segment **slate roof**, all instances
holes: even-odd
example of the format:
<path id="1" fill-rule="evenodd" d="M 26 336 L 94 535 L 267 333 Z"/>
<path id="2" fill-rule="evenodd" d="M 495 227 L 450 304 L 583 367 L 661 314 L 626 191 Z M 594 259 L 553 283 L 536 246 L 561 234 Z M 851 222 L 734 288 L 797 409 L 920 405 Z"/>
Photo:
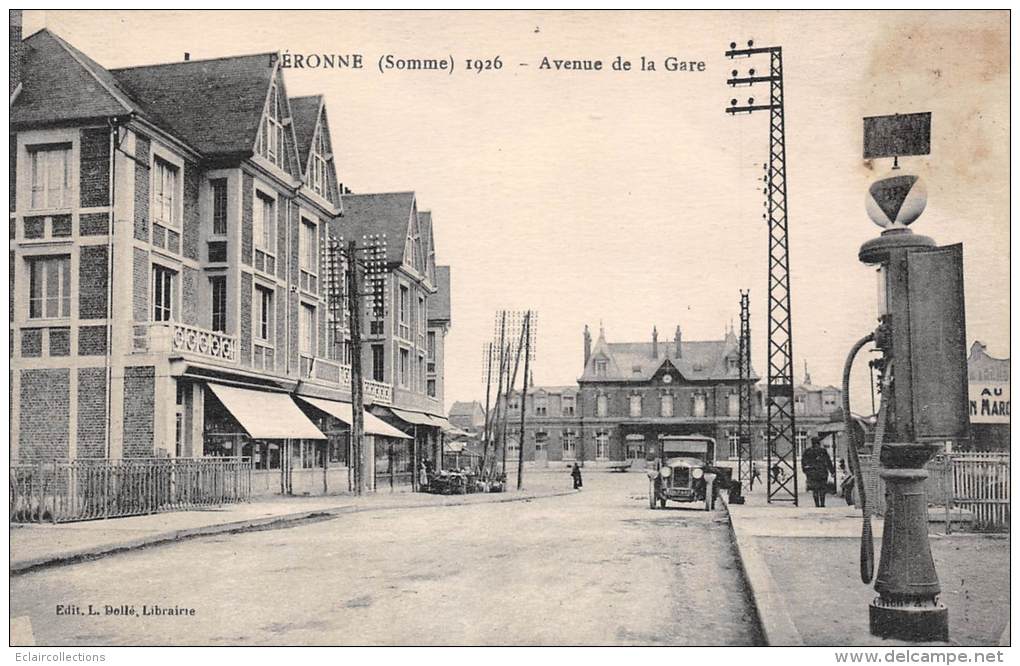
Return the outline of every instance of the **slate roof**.
<path id="1" fill-rule="evenodd" d="M 298 151 L 302 172 L 306 171 L 308 164 L 308 157 L 311 149 L 319 114 L 323 101 L 323 95 L 311 95 L 313 96 L 293 97 L 289 99 L 291 114 L 294 125 Z"/>
<path id="2" fill-rule="evenodd" d="M 132 111 L 139 112 L 140 108 L 105 69 L 47 29 L 42 29 L 24 40 L 24 64 L 22 88 L 10 110 L 11 124 L 43 124 L 69 120 L 73 121 L 126 115 Z"/>
<path id="3" fill-rule="evenodd" d="M 427 310 L 428 319 L 450 321 L 451 319 L 451 279 L 450 266 L 438 266 L 436 269 L 436 282 L 437 292 L 428 299 Z"/>
<path id="4" fill-rule="evenodd" d="M 604 334 L 600 334 L 589 360 L 579 381 L 586 382 L 648 382 L 667 363 L 677 370 L 686 381 L 702 381 L 739 380 L 739 368 L 730 369 L 726 358 L 738 355 L 738 340 L 733 334 L 727 334 L 724 340 L 696 341 L 682 340 L 678 357 L 675 341 L 659 341 L 657 358 L 652 357 L 652 342 L 607 343 Z M 605 376 L 595 376 L 595 359 L 604 358 L 610 361 Z M 758 376 L 751 368 L 750 379 L 757 380 Z"/>
<path id="5" fill-rule="evenodd" d="M 181 138 L 195 149 L 207 156 L 249 154 L 253 151 L 273 72 L 272 53 L 259 54 L 116 69 L 110 72 L 135 101 L 152 117 L 153 121 Z"/>
<path id="6" fill-rule="evenodd" d="M 477 401 L 465 402 L 455 401 L 452 405 L 449 411 L 449 416 L 472 416 L 477 413 L 484 413 L 484 407 Z"/>
<path id="7" fill-rule="evenodd" d="M 387 234 L 387 261 L 391 264 L 403 262 L 409 221 L 415 209 L 415 192 L 406 192 L 342 195 L 343 216 L 330 222 L 332 233 L 347 240 L 357 240 L 360 244 L 363 236 L 371 234 Z"/>
<path id="8" fill-rule="evenodd" d="M 108 70 L 49 30 L 43 28 L 25 40 L 25 68 L 22 89 L 11 108 L 11 124 L 43 124 L 118 116 L 133 113 L 172 134 L 196 151 L 210 157 L 252 153 L 273 73 L 272 54 L 266 53 Z"/>

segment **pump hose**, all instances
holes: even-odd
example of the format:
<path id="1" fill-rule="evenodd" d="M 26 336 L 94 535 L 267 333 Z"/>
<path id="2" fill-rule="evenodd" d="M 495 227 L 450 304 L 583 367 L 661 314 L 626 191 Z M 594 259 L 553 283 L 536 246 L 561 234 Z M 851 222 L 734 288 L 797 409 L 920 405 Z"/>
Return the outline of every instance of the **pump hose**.
<path id="1" fill-rule="evenodd" d="M 851 372 L 854 360 L 861 348 L 874 340 L 874 333 L 870 333 L 854 344 L 849 353 L 844 366 L 842 381 L 842 406 L 851 470 L 854 476 L 855 486 L 859 495 L 863 518 L 860 552 L 860 572 L 862 583 L 869 584 L 874 576 L 874 548 L 870 514 L 867 504 L 866 491 L 858 455 L 858 450 L 860 443 L 856 441 L 850 409 L 849 388 Z"/>

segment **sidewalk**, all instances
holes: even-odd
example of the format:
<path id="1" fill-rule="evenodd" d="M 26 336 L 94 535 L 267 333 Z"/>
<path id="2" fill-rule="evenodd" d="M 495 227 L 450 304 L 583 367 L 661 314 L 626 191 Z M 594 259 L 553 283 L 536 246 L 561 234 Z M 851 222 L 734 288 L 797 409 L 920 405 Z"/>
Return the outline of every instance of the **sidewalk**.
<path id="1" fill-rule="evenodd" d="M 11 524 L 10 529 L 10 574 L 22 573 L 37 568 L 99 557 L 122 551 L 193 537 L 289 523 L 355 512 L 462 505 L 469 504 L 519 501 L 573 494 L 566 476 L 553 483 L 544 480 L 530 483 L 521 491 L 444 496 L 421 493 L 383 491 L 361 497 L 346 495 L 319 497 L 269 497 L 250 502 L 198 510 L 181 511 L 141 516 L 56 524 Z"/>
<path id="2" fill-rule="evenodd" d="M 838 497 L 828 496 L 826 508 L 815 508 L 810 494 L 802 495 L 797 508 L 788 503 L 766 504 L 764 488 L 754 490 L 743 505 L 728 505 L 737 549 L 757 608 L 765 638 L 769 645 L 858 646 L 899 646 L 915 644 L 882 639 L 870 635 L 868 624 L 868 605 L 875 595 L 873 587 L 860 582 L 859 565 L 861 514 Z M 942 600 L 949 609 L 950 644 L 965 646 L 997 646 L 1008 628 L 1010 559 L 1008 534 L 953 533 L 947 536 L 933 522 L 930 527 L 931 546 L 942 589 Z M 881 545 L 882 519 L 874 520 L 876 571 Z"/>

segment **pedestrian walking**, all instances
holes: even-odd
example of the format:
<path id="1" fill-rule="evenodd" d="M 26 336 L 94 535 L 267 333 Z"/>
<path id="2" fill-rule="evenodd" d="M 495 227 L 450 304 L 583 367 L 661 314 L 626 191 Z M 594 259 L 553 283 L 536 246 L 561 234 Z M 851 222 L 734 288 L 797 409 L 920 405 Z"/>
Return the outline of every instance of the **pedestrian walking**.
<path id="1" fill-rule="evenodd" d="M 578 464 L 575 462 L 572 468 L 571 474 L 573 481 L 573 489 L 578 490 L 583 486 L 581 471 Z"/>
<path id="2" fill-rule="evenodd" d="M 821 438 L 816 436 L 811 439 L 811 446 L 804 453 L 802 457 L 802 468 L 807 478 L 807 487 L 812 493 L 816 507 L 824 507 L 829 475 L 831 473 L 835 476 L 834 466 L 828 453 L 821 445 Z"/>
<path id="3" fill-rule="evenodd" d="M 752 485 L 756 479 L 759 484 L 763 482 L 760 475 L 760 471 L 756 464 L 752 463 L 752 471 L 751 469 L 752 477 Z"/>

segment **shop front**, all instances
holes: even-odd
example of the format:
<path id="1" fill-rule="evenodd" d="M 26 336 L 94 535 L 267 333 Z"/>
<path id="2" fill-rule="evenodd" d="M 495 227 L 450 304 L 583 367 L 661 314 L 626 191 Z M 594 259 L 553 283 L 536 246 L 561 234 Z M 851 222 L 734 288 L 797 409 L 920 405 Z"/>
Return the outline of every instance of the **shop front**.
<path id="1" fill-rule="evenodd" d="M 327 451 L 327 438 L 299 408 L 288 393 L 253 389 L 208 382 L 204 403 L 203 455 L 209 457 L 233 457 L 253 461 L 252 495 L 285 494 L 301 494 L 313 492 L 315 471 L 322 468 Z M 321 471 L 318 484 L 321 489 Z"/>

